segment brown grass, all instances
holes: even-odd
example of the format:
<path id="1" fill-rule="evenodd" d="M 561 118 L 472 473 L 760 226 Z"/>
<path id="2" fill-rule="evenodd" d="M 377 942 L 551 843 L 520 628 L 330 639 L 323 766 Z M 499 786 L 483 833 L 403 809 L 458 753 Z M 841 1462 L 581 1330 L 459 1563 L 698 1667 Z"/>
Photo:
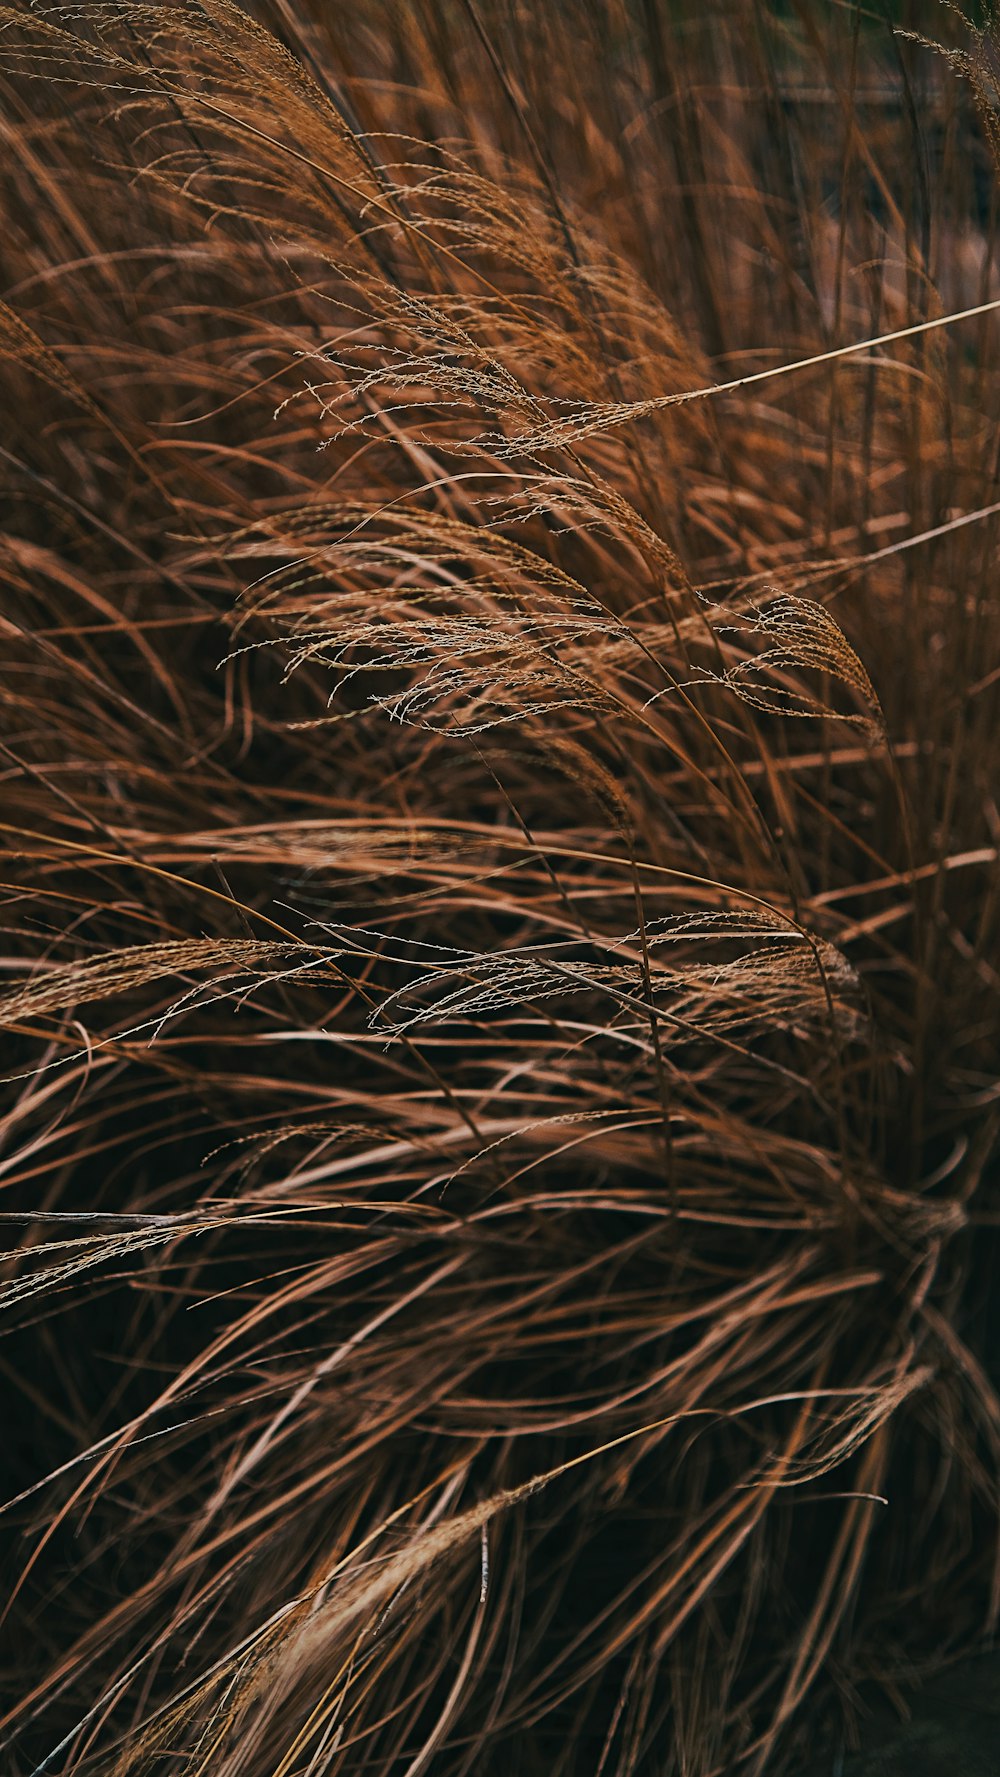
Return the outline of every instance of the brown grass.
<path id="1" fill-rule="evenodd" d="M 894 28 L 849 5 L 671 7 L 662 1 L 373 0 L 354 10 L 301 0 L 0 7 L 3 679 L 4 1119 L 9 1708 L 3 1759 L 13 1772 L 714 1777 L 819 1769 L 822 1747 L 853 1731 L 864 1681 L 890 1689 L 995 1631 L 1000 1413 L 985 1302 L 997 1230 L 1000 685 L 996 39 L 929 0 Z"/>

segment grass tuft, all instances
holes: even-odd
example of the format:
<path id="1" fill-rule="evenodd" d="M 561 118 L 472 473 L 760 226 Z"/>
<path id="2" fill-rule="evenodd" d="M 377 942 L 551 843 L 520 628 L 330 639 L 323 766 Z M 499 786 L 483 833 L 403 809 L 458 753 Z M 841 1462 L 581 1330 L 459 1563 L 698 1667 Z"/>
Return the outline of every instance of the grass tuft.
<path id="1" fill-rule="evenodd" d="M 997 1246 L 1000 685 L 996 29 L 934 0 L 876 15 L 853 5 L 586 0 L 515 9 L 494 0 L 0 7 L 0 262 L 3 987 L 5 1521 L 10 1537 L 3 1765 L 15 1773 L 447 1777 L 781 1777 L 852 1743 L 870 1682 L 893 1696 L 995 1633 L 1000 1610 L 998 1342 L 986 1299 Z"/>

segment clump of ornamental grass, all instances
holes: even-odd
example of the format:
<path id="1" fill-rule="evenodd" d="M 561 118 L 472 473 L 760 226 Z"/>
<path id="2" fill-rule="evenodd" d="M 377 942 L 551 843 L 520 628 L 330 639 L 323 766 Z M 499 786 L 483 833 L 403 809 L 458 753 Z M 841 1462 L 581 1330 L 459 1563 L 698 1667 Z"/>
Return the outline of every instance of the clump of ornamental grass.
<path id="1" fill-rule="evenodd" d="M 5 1769 L 70 1774 L 710 1777 L 808 1770 L 857 1724 L 861 1685 L 901 1694 L 923 1670 L 989 1638 L 1000 1608 L 997 1496 L 1000 1417 L 985 1300 L 997 1229 L 1000 690 L 1000 293 L 995 172 L 997 41 L 986 21 L 932 0 L 877 17 L 858 6 L 561 2 L 183 3 L 0 8 L 4 931 L 4 1521 L 9 1533 Z"/>

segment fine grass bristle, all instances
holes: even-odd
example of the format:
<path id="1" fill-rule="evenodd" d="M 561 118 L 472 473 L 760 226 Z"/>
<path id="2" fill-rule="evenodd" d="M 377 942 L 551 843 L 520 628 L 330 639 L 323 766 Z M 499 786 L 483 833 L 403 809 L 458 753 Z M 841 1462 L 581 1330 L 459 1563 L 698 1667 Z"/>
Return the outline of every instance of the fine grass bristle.
<path id="1" fill-rule="evenodd" d="M 0 6 L 0 431 L 3 1259 L 5 1771 L 132 1777 L 771 1777 L 832 1769 L 875 1687 L 899 1701 L 925 1673 L 992 1638 L 1000 1612 L 1000 1343 L 987 1298 L 997 1253 L 1000 1104 L 1000 344 L 998 30 L 944 0 L 870 8 L 805 0 L 557 0 L 531 8 L 496 0 L 190 0 L 42 6 Z"/>

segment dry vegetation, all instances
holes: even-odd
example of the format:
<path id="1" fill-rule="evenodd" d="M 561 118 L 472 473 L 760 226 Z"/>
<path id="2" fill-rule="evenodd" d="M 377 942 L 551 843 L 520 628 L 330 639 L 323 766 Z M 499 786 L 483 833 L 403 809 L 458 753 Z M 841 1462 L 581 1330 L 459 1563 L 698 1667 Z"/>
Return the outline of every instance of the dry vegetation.
<path id="1" fill-rule="evenodd" d="M 1000 689 L 1000 312 L 995 185 L 997 41 L 943 2 L 894 8 L 895 25 L 850 4 L 671 6 L 664 0 L 403 0 L 146 3 L 0 7 L 2 482 L 3 1159 L 7 1771 L 273 1777 L 365 1772 L 407 1777 L 718 1777 L 818 1769 L 820 1736 L 851 1735 L 861 1680 L 897 1687 L 992 1633 L 1000 1607 L 997 1500 L 1000 1423 L 985 1299 L 997 1228 Z"/>

